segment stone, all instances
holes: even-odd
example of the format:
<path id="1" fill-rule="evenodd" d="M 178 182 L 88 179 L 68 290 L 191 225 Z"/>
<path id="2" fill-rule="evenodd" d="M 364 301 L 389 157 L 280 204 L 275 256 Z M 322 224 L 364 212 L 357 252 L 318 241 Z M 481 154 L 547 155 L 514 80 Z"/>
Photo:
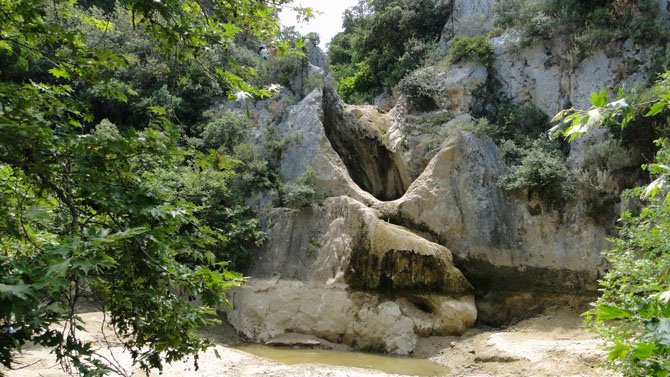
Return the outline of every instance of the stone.
<path id="1" fill-rule="evenodd" d="M 334 85 L 331 79 L 323 78 L 327 82 L 312 91 L 296 105 L 289 107 L 282 123 L 276 126 L 280 135 L 289 142 L 282 154 L 280 171 L 283 180 L 287 182 L 294 182 L 309 166 L 314 170 L 317 185 L 327 196 L 347 195 L 365 202 L 374 202 L 376 199 L 353 182 L 342 160 L 332 147 L 330 142 L 326 136 L 324 125 L 324 90 Z M 320 70 L 316 67 L 313 74 L 319 74 Z"/>
<path id="2" fill-rule="evenodd" d="M 269 340 L 265 342 L 265 345 L 276 347 L 289 347 L 312 348 L 328 348 L 326 346 L 329 342 L 314 336 L 296 333 L 285 333 L 278 336 L 274 337 Z"/>
<path id="3" fill-rule="evenodd" d="M 435 109 L 448 109 L 453 113 L 468 113 L 473 102 L 472 92 L 486 81 L 488 74 L 486 67 L 476 62 L 469 62 L 461 64 L 442 66 L 431 66 L 417 70 L 409 74 L 403 81 L 415 86 L 422 87 L 429 97 L 434 101 Z M 401 89 L 398 102 L 408 111 L 412 112 L 412 94 Z"/>
<path id="4" fill-rule="evenodd" d="M 661 21 L 670 22 L 670 0 L 656 0 L 659 8 L 658 17 Z"/>
<path id="5" fill-rule="evenodd" d="M 519 50 L 515 46 L 520 43 L 520 35 L 513 33 L 507 33 L 491 39 L 496 57 L 494 63 L 496 77 L 502 85 L 504 94 L 517 103 L 530 102 L 544 112 L 552 116 L 566 106 L 571 93 L 569 87 L 565 87 L 561 67 L 552 60 L 552 51 L 541 45 L 536 45 Z"/>
<path id="6" fill-rule="evenodd" d="M 392 109 L 397 103 L 397 98 L 390 94 L 383 93 L 375 98 L 373 102 L 375 107 L 380 111 L 386 113 Z"/>
<path id="7" fill-rule="evenodd" d="M 415 324 L 414 319 L 403 312 L 406 304 L 384 299 L 377 295 L 363 292 L 349 292 L 343 287 L 326 288 L 319 284 L 292 280 L 265 280 L 251 279 L 245 288 L 237 289 L 231 293 L 231 302 L 235 310 L 228 312 L 228 320 L 241 334 L 252 340 L 266 342 L 287 332 L 295 332 L 311 334 L 335 343 L 342 342 L 359 348 L 377 350 L 404 355 L 411 353 L 417 345 L 418 336 L 414 331 Z M 466 322 L 457 325 L 469 328 L 474 322 L 474 301 L 472 297 L 464 297 L 459 299 L 443 299 L 456 305 L 460 304 L 470 309 L 460 315 L 462 319 L 469 318 Z"/>
<path id="8" fill-rule="evenodd" d="M 329 64 L 328 59 L 326 55 L 320 47 L 314 44 L 310 39 L 305 40 L 305 45 L 306 55 L 309 63 L 325 71 L 329 71 Z"/>
<path id="9" fill-rule="evenodd" d="M 614 96 L 618 87 L 624 87 L 628 90 L 645 81 L 647 73 L 650 68 L 650 57 L 658 47 L 650 47 L 643 49 L 639 46 L 634 45 L 632 41 L 615 42 L 610 46 L 595 51 L 580 61 L 572 61 L 570 56 L 574 55 L 574 51 L 570 51 L 570 44 L 566 41 L 557 39 L 545 44 L 539 43 L 520 48 L 521 36 L 512 30 L 490 40 L 495 52 L 494 68 L 496 73 L 496 78 L 502 85 L 502 93 L 517 103 L 530 102 L 551 117 L 563 109 L 571 107 L 587 110 L 590 106 L 590 94 L 608 87 L 612 90 L 610 95 Z M 635 61 L 635 72 L 626 72 L 625 61 Z"/>
<path id="10" fill-rule="evenodd" d="M 454 256 L 455 263 L 475 287 L 480 319 L 499 324 L 501 319 L 487 302 L 499 302 L 504 306 L 523 312 L 536 294 L 530 294 L 528 301 L 514 300 L 504 292 L 576 292 L 596 294 L 598 278 L 606 269 L 599 251 L 607 248 L 606 231 L 587 216 L 579 205 L 568 206 L 559 212 L 547 209 L 539 213 L 533 212 L 524 198 L 503 192 L 496 184 L 506 169 L 494 143 L 488 138 L 481 139 L 469 132 L 453 130 L 421 175 L 415 180 L 402 198 L 376 207 L 395 222 L 431 234 L 441 245 L 448 245 Z M 539 304 L 537 311 L 545 306 Z"/>
<path id="11" fill-rule="evenodd" d="M 406 355 L 413 350 L 419 336 L 460 334 L 473 325 L 477 315 L 471 285 L 454 266 L 450 250 L 381 219 L 379 212 L 349 197 L 342 196 L 327 199 L 320 205 L 299 210 L 275 209 L 268 216 L 268 243 L 255 255 L 248 273 L 251 277 L 246 288 L 236 290 L 231 299 L 234 309 L 228 313 L 229 322 L 243 335 L 255 341 L 264 342 L 279 335 L 290 332 L 308 334 L 338 343 Z"/>
<path id="12" fill-rule="evenodd" d="M 430 93 L 430 100 L 434 102 L 435 110 L 419 111 L 413 109 L 411 95 L 408 91 L 399 89 L 398 96 L 398 101 L 395 107 L 384 116 L 389 125 L 384 137 L 387 147 L 402 159 L 395 164 L 405 166 L 408 176 L 413 180 L 417 178 L 437 151 L 448 130 L 472 120 L 469 113 L 474 100 L 472 93 L 478 88 L 485 83 L 489 76 L 487 68 L 477 63 L 467 63 L 462 65 L 438 66 L 421 69 L 412 73 L 406 80 L 414 85 L 427 87 L 425 92 Z"/>
<path id="13" fill-rule="evenodd" d="M 402 196 L 411 182 L 411 178 L 400 155 L 391 150 L 388 144 L 389 115 L 380 113 L 374 106 L 353 106 L 344 104 L 339 98 L 334 86 L 327 86 L 324 91 L 325 103 L 326 108 L 324 120 L 325 132 L 332 146 L 336 150 L 346 166 L 350 177 L 364 190 L 380 200 L 392 200 Z"/>
<path id="14" fill-rule="evenodd" d="M 450 39 L 455 36 L 460 36 L 469 37 L 486 34 L 494 27 L 493 7 L 498 0 L 455 0 L 452 14 L 445 26 L 441 35 L 440 43 L 444 45 Z"/>

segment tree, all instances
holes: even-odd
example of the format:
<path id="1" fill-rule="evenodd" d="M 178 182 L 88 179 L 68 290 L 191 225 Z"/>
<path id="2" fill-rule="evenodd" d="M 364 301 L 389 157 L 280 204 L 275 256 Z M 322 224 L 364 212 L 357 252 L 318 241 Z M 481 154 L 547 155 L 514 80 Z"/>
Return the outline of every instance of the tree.
<path id="1" fill-rule="evenodd" d="M 358 4 L 345 12 L 343 24 L 344 31 L 336 35 L 330 43 L 328 52 L 336 79 L 339 81 L 344 101 L 368 101 L 384 91 L 389 92 L 406 74 L 420 65 L 431 50 L 437 49 L 437 41 L 451 12 L 451 1 L 447 0 L 360 0 Z"/>
<path id="2" fill-rule="evenodd" d="M 628 195 L 635 196 L 643 200 L 644 207 L 636 215 L 626 211 L 621 218 L 618 237 L 611 239 L 612 248 L 603 254 L 612 267 L 600 283 L 603 294 L 594 304 L 593 309 L 584 314 L 589 325 L 607 341 L 610 365 L 628 376 L 670 376 L 670 192 L 668 188 L 670 173 L 670 144 L 667 134 L 661 134 L 657 142 L 656 161 L 643 166 L 655 179 L 648 185 L 631 190 Z M 553 120 L 560 122 L 551 130 L 555 136 L 561 135 L 572 140 L 587 132 L 592 127 L 608 124 L 625 128 L 640 117 L 655 117 L 667 128 L 670 105 L 670 72 L 665 72 L 654 87 L 638 99 L 625 98 L 621 90 L 616 101 L 607 101 L 607 91 L 592 94 L 590 110 L 569 109 L 559 113 Z"/>
<path id="3" fill-rule="evenodd" d="M 224 291 L 241 283 L 241 275 L 227 271 L 225 262 L 219 262 L 210 250 L 216 242 L 225 241 L 226 235 L 199 222 L 201 207 L 184 201 L 167 187 L 155 184 L 157 173 L 185 160 L 196 169 L 226 170 L 231 168 L 225 155 L 197 153 L 178 146 L 179 128 L 171 122 L 170 109 L 150 102 L 147 123 L 124 127 L 94 117 L 83 93 L 93 91 L 108 101 L 126 102 L 137 92 L 115 75 L 130 63 L 130 57 L 100 44 L 107 31 L 115 27 L 108 16 L 96 17 L 82 10 L 74 0 L 9 0 L 0 2 L 0 51 L 2 57 L 0 81 L 0 363 L 11 368 L 14 351 L 29 341 L 52 348 L 63 367 L 90 376 L 123 371 L 97 354 L 90 344 L 76 337 L 80 325 L 75 306 L 85 294 L 100 302 L 136 364 L 146 371 L 195 354 L 211 345 L 196 334 L 197 329 L 216 322 L 216 309 L 226 302 Z M 120 9 L 151 42 L 174 62 L 187 61 L 202 65 L 200 59 L 213 45 L 226 49 L 240 33 L 269 39 L 278 26 L 276 12 L 290 0 L 218 0 L 203 2 L 196 0 L 124 0 L 103 2 L 107 9 Z M 231 92 L 240 91 L 262 96 L 271 92 L 251 87 L 237 72 L 216 67 L 207 73 Z M 86 28 L 99 29 L 101 38 L 90 38 Z M 20 75 L 4 75 L 7 68 L 25 73 Z"/>

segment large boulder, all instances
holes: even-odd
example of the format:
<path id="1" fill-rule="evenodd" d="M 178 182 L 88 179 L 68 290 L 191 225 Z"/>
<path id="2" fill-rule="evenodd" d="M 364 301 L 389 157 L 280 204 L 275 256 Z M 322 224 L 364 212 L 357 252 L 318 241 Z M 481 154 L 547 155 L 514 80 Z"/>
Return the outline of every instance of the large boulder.
<path id="1" fill-rule="evenodd" d="M 312 334 L 334 342 L 343 342 L 353 346 L 404 354 L 413 351 L 418 336 L 460 334 L 475 323 L 476 313 L 471 285 L 454 265 L 450 251 L 403 228 L 380 219 L 380 213 L 349 197 L 342 196 L 325 200 L 322 205 L 298 210 L 277 209 L 271 213 L 268 228 L 269 243 L 255 257 L 251 267 L 249 286 L 236 291 L 232 299 L 234 310 L 228 313 L 229 322 L 239 331 L 253 340 L 263 341 L 285 332 L 294 332 Z"/>
<path id="2" fill-rule="evenodd" d="M 406 298 L 386 299 L 378 295 L 359 291 L 350 292 L 343 286 L 332 286 L 328 287 L 310 282 L 274 279 L 252 279 L 246 288 L 233 291 L 231 301 L 236 309 L 228 314 L 229 322 L 242 334 L 252 340 L 264 342 L 279 335 L 290 333 L 311 334 L 335 343 L 343 343 L 359 348 L 406 355 L 413 351 L 420 335 L 427 336 L 447 333 L 462 332 L 473 324 L 475 315 L 474 300 L 471 296 L 447 300 L 441 297 L 429 295 L 417 296 L 412 300 L 426 304 L 416 304 Z M 417 307 L 417 305 L 430 305 L 432 312 L 427 312 L 426 306 Z"/>

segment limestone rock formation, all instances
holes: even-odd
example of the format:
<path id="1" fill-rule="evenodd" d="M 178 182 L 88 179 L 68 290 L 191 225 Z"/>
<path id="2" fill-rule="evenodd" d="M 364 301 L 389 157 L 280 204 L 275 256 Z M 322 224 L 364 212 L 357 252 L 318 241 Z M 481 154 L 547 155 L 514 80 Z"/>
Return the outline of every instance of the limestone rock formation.
<path id="1" fill-rule="evenodd" d="M 235 291 L 232 300 L 234 310 L 228 313 L 229 322 L 240 332 L 255 341 L 265 341 L 280 334 L 294 332 L 316 335 L 333 342 L 341 342 L 357 347 L 406 354 L 412 351 L 419 336 L 461 333 L 474 324 L 476 313 L 472 286 L 455 266 L 449 250 L 381 217 L 381 213 L 369 206 L 382 202 L 359 187 L 358 182 L 382 198 L 386 194 L 374 192 L 374 187 L 387 188 L 398 182 L 394 195 L 401 196 L 410 183 L 401 161 L 386 145 L 388 126 L 383 114 L 372 108 L 346 106 L 339 99 L 330 78 L 325 78 L 324 83 L 287 111 L 283 121 L 275 127 L 290 143 L 282 154 L 280 171 L 285 181 L 295 180 L 308 166 L 314 168 L 317 186 L 331 197 L 321 204 L 299 210 L 275 209 L 261 215 L 270 238 L 251 263 L 249 287 Z M 363 167 L 358 170 L 341 160 L 345 153 L 356 157 Z M 378 159 L 382 154 L 390 161 L 398 160 L 399 164 L 382 165 Z"/>
<path id="2" fill-rule="evenodd" d="M 308 60 L 311 64 L 324 70 L 328 70 L 329 66 L 329 63 L 326 55 L 319 47 L 314 44 L 311 40 L 307 39 L 305 42 L 306 55 Z"/>
<path id="3" fill-rule="evenodd" d="M 247 287 L 234 292 L 232 302 L 235 309 L 228 314 L 229 321 L 240 332 L 251 339 L 262 341 L 286 332 L 307 333 L 335 342 L 342 342 L 357 347 L 406 354 L 412 351 L 419 336 L 454 334 L 461 333 L 474 324 L 476 313 L 471 285 L 453 264 L 450 250 L 378 218 L 380 213 L 351 198 L 343 196 L 327 199 L 321 205 L 299 210 L 276 209 L 270 216 L 268 245 L 257 255 L 250 273 L 253 277 Z"/>
<path id="4" fill-rule="evenodd" d="M 234 291 L 232 298 L 234 309 L 227 314 L 232 326 L 252 340 L 264 341 L 285 333 L 307 334 L 356 347 L 405 354 L 412 352 L 419 336 L 460 333 L 475 323 L 502 324 L 531 315 L 553 305 L 583 306 L 597 294 L 597 280 L 606 269 L 600 251 L 607 248 L 607 229 L 589 215 L 584 200 L 575 200 L 556 209 L 529 192 L 508 193 L 499 188 L 499 181 L 508 169 L 494 141 L 467 131 L 474 121 L 473 109 L 497 98 L 482 98 L 482 92 L 516 103 L 531 103 L 549 116 L 568 106 L 587 107 L 590 93 L 607 85 L 640 82 L 648 72 L 651 53 L 626 40 L 613 49 L 603 49 L 572 65 L 566 59 L 570 48 L 563 41 L 519 47 L 519 36 L 510 32 L 491 39 L 496 57 L 489 68 L 478 63 L 447 64 L 443 62 L 411 72 L 391 94 L 374 101 L 380 106 L 355 106 L 342 103 L 332 78 L 314 64 L 324 67 L 317 52 L 301 75 L 297 75 L 290 90 L 302 99 L 274 123 L 259 122 L 259 127 L 275 127 L 288 143 L 280 158 L 280 171 L 283 181 L 294 182 L 308 167 L 314 170 L 317 188 L 330 197 L 322 202 L 302 209 L 257 209 L 268 234 L 268 241 L 255 255 L 249 271 L 248 287 Z M 455 1 L 453 34 L 468 35 L 489 29 L 495 0 Z M 568 165 L 576 170 L 583 166 L 585 153 L 592 141 L 587 138 L 570 147 Z M 640 69 L 628 75 L 616 75 L 631 58 Z M 314 89 L 306 83 L 319 82 Z"/>
<path id="5" fill-rule="evenodd" d="M 617 88 L 623 86 L 631 89 L 635 83 L 643 82 L 650 67 L 650 49 L 641 49 L 629 40 L 606 49 L 595 51 L 572 67 L 566 59 L 571 53 L 569 44 L 565 41 L 557 40 L 550 44 L 537 44 L 519 49 L 520 37 L 514 33 L 507 33 L 491 39 L 495 52 L 494 70 L 506 96 L 518 102 L 529 101 L 548 114 L 554 114 L 566 107 L 588 108 L 590 93 L 600 91 L 603 87 Z M 636 72 L 623 75 L 625 61 L 635 62 Z"/>
<path id="6" fill-rule="evenodd" d="M 507 303 L 508 314 L 516 311 L 516 316 L 522 316 L 528 304 L 539 299 L 530 295 L 526 303 L 516 294 L 531 291 L 540 295 L 553 292 L 570 292 L 577 296 L 583 295 L 583 301 L 596 294 L 596 280 L 605 268 L 600 253 L 606 246 L 606 231 L 587 216 L 579 205 L 568 206 L 560 212 L 548 210 L 538 203 L 511 196 L 502 192 L 497 183 L 505 168 L 494 143 L 489 138 L 481 139 L 471 133 L 452 130 L 439 151 L 401 199 L 381 205 L 380 209 L 395 222 L 416 229 L 421 229 L 433 236 L 438 243 L 448 245 L 454 254 L 457 264 L 477 289 L 480 319 L 494 324 L 502 319 L 498 307 L 487 310 L 490 300 L 501 301 L 504 295 L 517 297 L 514 303 Z M 561 302 L 562 298 L 556 297 L 554 302 Z"/>
<path id="7" fill-rule="evenodd" d="M 417 178 L 437 151 L 447 131 L 470 120 L 469 112 L 474 101 L 473 92 L 487 81 L 488 75 L 487 69 L 479 63 L 467 63 L 462 65 L 429 67 L 412 73 L 404 80 L 404 84 L 399 92 L 397 104 L 384 118 L 388 124 L 385 139 L 389 149 L 400 156 L 412 180 Z"/>

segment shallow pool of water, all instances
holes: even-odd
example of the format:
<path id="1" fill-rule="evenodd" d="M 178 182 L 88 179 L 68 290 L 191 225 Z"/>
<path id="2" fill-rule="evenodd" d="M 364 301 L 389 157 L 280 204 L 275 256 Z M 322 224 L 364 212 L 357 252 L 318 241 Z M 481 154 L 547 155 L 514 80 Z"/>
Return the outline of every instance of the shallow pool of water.
<path id="1" fill-rule="evenodd" d="M 426 359 L 403 357 L 397 357 L 371 353 L 334 351 L 330 350 L 283 348 L 252 344 L 247 344 L 234 347 L 239 350 L 286 364 L 292 365 L 297 364 L 321 364 L 372 369 L 386 373 L 419 376 L 443 376 L 449 374 L 449 369 Z"/>

